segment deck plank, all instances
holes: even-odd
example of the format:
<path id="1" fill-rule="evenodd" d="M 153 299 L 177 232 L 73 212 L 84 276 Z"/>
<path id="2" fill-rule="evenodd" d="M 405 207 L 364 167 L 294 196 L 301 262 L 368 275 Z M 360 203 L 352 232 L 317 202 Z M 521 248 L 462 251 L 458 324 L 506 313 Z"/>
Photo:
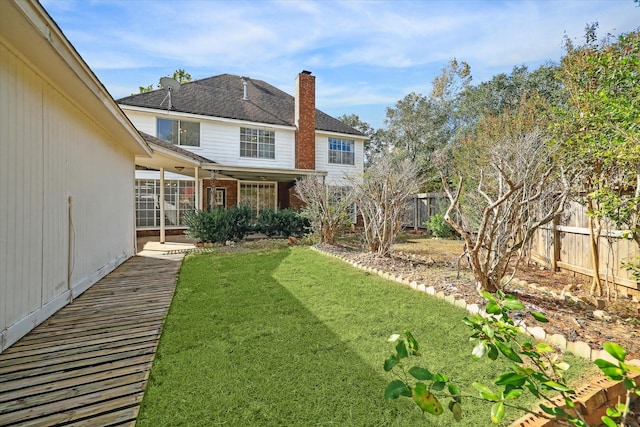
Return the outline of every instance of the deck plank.
<path id="1" fill-rule="evenodd" d="M 182 257 L 174 255 L 165 257 L 133 257 L 9 348 L 0 354 L 0 426 L 30 425 L 35 426 L 69 425 L 73 426 L 134 425 L 162 329 L 162 325 L 172 298 Z"/>

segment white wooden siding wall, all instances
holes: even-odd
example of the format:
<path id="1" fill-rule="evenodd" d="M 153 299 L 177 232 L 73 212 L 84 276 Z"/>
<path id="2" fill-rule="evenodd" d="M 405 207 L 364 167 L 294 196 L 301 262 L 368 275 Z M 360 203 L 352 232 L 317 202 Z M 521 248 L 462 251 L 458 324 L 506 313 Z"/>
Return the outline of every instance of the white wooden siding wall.
<path id="1" fill-rule="evenodd" d="M 134 253 L 134 156 L 115 144 L 93 121 L 46 81 L 0 40 L 0 199 L 0 352 L 67 303 L 71 295 L 78 295 Z M 68 284 L 69 220 L 68 197 L 72 199 L 73 234 L 71 245 L 73 254 L 71 279 Z"/>
<path id="2" fill-rule="evenodd" d="M 255 167 L 293 169 L 295 163 L 294 158 L 295 152 L 294 144 L 295 134 L 293 129 L 279 128 L 270 128 L 262 126 L 253 126 L 249 124 L 208 120 L 204 117 L 196 116 L 181 116 L 186 120 L 198 121 L 200 125 L 201 136 L 200 147 L 181 146 L 185 149 L 216 162 L 227 165 Z M 260 159 L 240 157 L 240 127 L 252 127 L 275 131 L 276 159 Z M 154 114 L 130 110 L 125 108 L 125 112 L 135 127 L 141 131 L 157 136 L 156 118 L 178 119 L 182 117 L 176 114 Z"/>
<path id="3" fill-rule="evenodd" d="M 335 136 L 336 138 L 351 139 L 355 141 L 354 147 L 355 151 L 355 165 L 348 165 L 330 164 L 328 161 L 328 145 L 329 136 L 319 135 L 316 138 L 316 169 L 328 172 L 326 180 L 334 185 L 346 185 L 345 176 L 354 176 L 363 172 L 363 162 L 364 148 L 363 140 L 345 136 Z"/>

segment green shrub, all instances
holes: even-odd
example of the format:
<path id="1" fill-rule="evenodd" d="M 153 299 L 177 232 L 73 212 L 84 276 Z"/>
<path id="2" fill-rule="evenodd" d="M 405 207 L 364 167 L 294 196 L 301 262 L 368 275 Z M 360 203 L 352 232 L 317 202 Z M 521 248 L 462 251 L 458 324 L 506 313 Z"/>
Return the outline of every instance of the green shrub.
<path id="1" fill-rule="evenodd" d="M 444 214 L 436 214 L 430 217 L 428 221 L 423 224 L 431 230 L 433 236 L 441 238 L 451 238 L 454 234 L 454 230 L 448 222 L 444 218 Z"/>
<path id="2" fill-rule="evenodd" d="M 306 233 L 309 228 L 309 221 L 296 212 L 288 209 L 282 209 L 278 211 L 274 209 L 265 209 L 260 212 L 256 222 L 256 231 L 260 232 L 270 237 L 288 237 L 290 236 L 301 237 Z"/>
<path id="3" fill-rule="evenodd" d="M 191 238 L 200 242 L 206 242 L 223 243 L 230 240 L 239 240 L 244 238 L 247 234 L 253 230 L 252 221 L 252 214 L 250 208 L 242 206 L 225 209 L 223 208 L 217 208 L 210 212 L 204 211 L 195 211 L 185 216 L 185 225 L 190 228 L 184 233 Z"/>

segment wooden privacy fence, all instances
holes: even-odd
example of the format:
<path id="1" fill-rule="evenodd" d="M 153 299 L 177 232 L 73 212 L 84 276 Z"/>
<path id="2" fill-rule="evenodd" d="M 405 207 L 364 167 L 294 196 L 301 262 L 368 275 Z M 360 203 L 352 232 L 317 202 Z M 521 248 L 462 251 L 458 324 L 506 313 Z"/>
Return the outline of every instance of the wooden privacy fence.
<path id="1" fill-rule="evenodd" d="M 540 263 L 553 270 L 564 270 L 587 276 L 593 277 L 592 259 L 587 215 L 584 206 L 572 201 L 561 217 L 541 228 L 534 235 L 530 248 L 532 257 L 536 262 Z M 632 239 L 623 238 L 621 230 L 603 230 L 600 240 L 599 266 L 601 279 L 608 281 L 613 291 L 615 283 L 615 291 L 621 296 L 640 296 L 640 287 L 630 272 L 625 269 L 623 263 L 631 261 L 640 254 L 636 244 Z"/>
<path id="2" fill-rule="evenodd" d="M 448 203 L 443 194 L 439 193 L 420 193 L 410 197 L 407 201 L 405 214 L 402 219 L 402 225 L 406 228 L 412 228 L 416 230 L 420 228 L 426 228 L 423 224 L 428 221 L 430 217 L 438 213 L 444 213 L 448 204 Z"/>

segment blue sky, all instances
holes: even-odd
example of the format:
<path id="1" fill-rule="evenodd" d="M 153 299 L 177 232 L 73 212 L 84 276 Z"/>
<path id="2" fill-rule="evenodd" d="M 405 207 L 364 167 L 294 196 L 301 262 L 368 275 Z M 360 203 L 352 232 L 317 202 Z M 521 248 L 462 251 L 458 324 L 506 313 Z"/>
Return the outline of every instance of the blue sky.
<path id="1" fill-rule="evenodd" d="M 41 0 L 42 4 L 115 99 L 137 92 L 140 85 L 156 84 L 160 78 L 182 67 L 196 79 L 227 73 L 264 80 L 293 95 L 295 77 L 301 70 L 310 70 L 316 77 L 316 103 L 318 108 L 334 116 L 353 113 L 376 128 L 383 127 L 386 110 L 410 92 L 429 93 L 433 79 L 452 57 L 469 62 L 475 85 L 500 73 L 509 73 L 515 65 L 526 65 L 533 69 L 547 61 L 559 62 L 564 34 L 581 43 L 586 23 L 598 21 L 601 35 L 627 32 L 640 28 L 640 9 L 633 0 L 441 1 L 413 1 L 249 0 L 227 1 L 199 0 Z"/>

